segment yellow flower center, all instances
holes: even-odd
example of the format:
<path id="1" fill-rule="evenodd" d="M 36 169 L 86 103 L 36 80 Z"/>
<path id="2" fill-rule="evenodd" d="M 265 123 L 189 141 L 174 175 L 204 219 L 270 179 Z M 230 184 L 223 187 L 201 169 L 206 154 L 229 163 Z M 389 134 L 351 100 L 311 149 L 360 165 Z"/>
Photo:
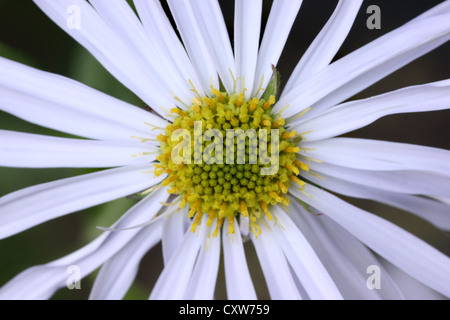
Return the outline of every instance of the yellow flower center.
<path id="1" fill-rule="evenodd" d="M 176 115 L 174 122 L 165 128 L 165 133 L 157 137 L 161 144 L 162 154 L 157 158 L 160 163 L 155 165 L 155 174 L 167 173 L 168 177 L 163 184 L 170 187 L 169 192 L 181 196 L 180 208 L 189 205 L 189 218 L 194 218 L 192 232 L 200 222 L 203 214 L 208 214 L 208 226 L 217 218 L 216 236 L 226 218 L 230 223 L 229 233 L 234 233 L 234 220 L 248 218 L 250 231 L 257 235 L 261 232 L 260 224 L 262 218 L 273 219 L 269 209 L 274 205 L 289 205 L 289 199 L 285 196 L 292 182 L 303 187 L 304 182 L 298 178 L 299 170 L 308 170 L 308 165 L 296 160 L 296 152 L 300 151 L 296 145 L 301 139 L 296 132 L 288 132 L 285 128 L 285 120 L 270 113 L 276 97 L 272 96 L 267 100 L 255 98 L 245 101 L 243 93 L 230 95 L 213 89 L 211 97 L 194 98 L 190 107 L 184 111 L 177 108 L 170 111 Z"/>

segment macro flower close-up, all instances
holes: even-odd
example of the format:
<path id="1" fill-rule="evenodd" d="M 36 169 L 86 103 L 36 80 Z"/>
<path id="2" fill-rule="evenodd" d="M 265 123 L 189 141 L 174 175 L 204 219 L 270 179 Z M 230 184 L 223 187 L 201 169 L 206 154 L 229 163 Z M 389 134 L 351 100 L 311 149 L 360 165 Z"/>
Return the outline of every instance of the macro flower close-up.
<path id="1" fill-rule="evenodd" d="M 86 277 L 95 276 L 87 297 L 95 300 L 122 299 L 134 291 L 146 255 L 160 245 L 163 268 L 155 273 L 155 281 L 144 297 L 154 300 L 226 299 L 322 300 L 361 299 L 448 299 L 450 295 L 450 259 L 447 253 L 393 219 L 390 209 L 381 215 L 353 200 L 366 200 L 405 213 L 406 220 L 425 225 L 441 235 L 448 249 L 450 224 L 450 152 L 444 148 L 396 141 L 361 137 L 353 133 L 389 115 L 432 112 L 443 117 L 450 106 L 450 83 L 447 60 L 442 67 L 445 77 L 364 96 L 358 94 L 450 40 L 450 0 L 442 1 L 405 23 L 346 54 L 339 53 L 358 17 L 363 15 L 365 32 L 382 28 L 383 8 L 358 0 L 335 0 L 331 14 L 298 54 L 289 78 L 278 64 L 307 0 L 132 0 L 32 0 L 39 13 L 69 35 L 111 75 L 136 97 L 136 104 L 76 80 L 4 57 L 0 45 L 0 118 L 18 118 L 48 131 L 31 132 L 0 122 L 0 177 L 9 170 L 45 170 L 45 180 L 0 193 L 0 251 L 5 242 L 53 220 L 67 219 L 81 211 L 111 203 L 104 213 L 124 208 L 109 226 L 97 219 L 83 227 L 90 235 L 79 243 L 65 246 L 61 258 L 49 253 L 33 266 L 19 267 L 15 275 L 0 283 L 0 299 L 50 299 L 60 290 L 78 290 Z M 22 250 L 18 245 L 12 258 L 0 258 L 0 273 L 11 260 L 21 260 Z M 79 167 L 73 176 L 53 179 L 53 172 Z M 38 229 L 32 241 L 45 247 L 46 229 Z M 75 234 L 63 232 L 59 235 L 62 243 Z M 118 199 L 125 199 L 130 206 L 115 205 Z M 27 176 L 29 171 L 10 171 Z M 266 293 L 259 290 L 263 282 Z"/>

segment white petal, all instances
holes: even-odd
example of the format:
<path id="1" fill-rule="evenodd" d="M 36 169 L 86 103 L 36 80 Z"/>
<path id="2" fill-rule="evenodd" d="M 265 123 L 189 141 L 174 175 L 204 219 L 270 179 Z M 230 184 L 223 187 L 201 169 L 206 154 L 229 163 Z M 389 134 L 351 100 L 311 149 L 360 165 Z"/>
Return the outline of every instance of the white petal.
<path id="1" fill-rule="evenodd" d="M 272 5 L 272 8 L 269 16 L 260 48 L 258 57 L 258 61 L 256 69 L 256 75 L 254 80 L 252 96 L 255 96 L 260 85 L 262 77 L 265 77 L 261 87 L 265 89 L 273 74 L 272 65 L 276 66 L 278 62 L 293 24 L 296 18 L 303 0 L 292 0 L 288 1 L 282 0 L 275 0 Z"/>
<path id="2" fill-rule="evenodd" d="M 301 132 L 310 132 L 305 137 L 310 141 L 325 139 L 340 135 L 366 126 L 384 116 L 399 113 L 432 111 L 437 110 L 450 109 L 450 80 L 446 80 L 433 83 L 405 88 L 389 93 L 361 100 L 354 101 L 342 104 L 311 119 L 303 121 L 301 118 L 293 123 L 289 124 L 290 127 Z"/>
<path id="3" fill-rule="evenodd" d="M 179 73 L 173 60 L 169 55 L 165 55 L 158 45 L 148 38 L 144 28 L 131 8 L 125 0 L 103 1 L 105 0 L 94 0 L 90 2 L 111 29 L 135 52 L 140 54 L 141 60 L 151 70 L 156 74 L 158 81 L 164 83 L 164 87 L 168 88 L 178 96 L 184 103 L 189 104 L 193 97 L 188 80 Z"/>
<path id="4" fill-rule="evenodd" d="M 180 300 L 187 294 L 186 290 L 190 281 L 201 245 L 205 240 L 205 232 L 206 216 L 204 216 L 202 220 L 202 225 L 197 227 L 201 231 L 197 230 L 198 234 L 194 233 L 190 230 L 186 231 L 183 241 L 171 258 L 169 262 L 165 267 L 154 287 L 150 296 L 150 300 Z"/>
<path id="5" fill-rule="evenodd" d="M 384 259 L 381 259 L 381 262 L 389 274 L 394 280 L 398 285 L 404 294 L 407 300 L 448 300 L 447 298 L 428 287 L 421 283 L 393 265 L 388 261 Z"/>
<path id="6" fill-rule="evenodd" d="M 272 110 L 276 113 L 283 109 L 286 105 L 291 105 L 282 114 L 284 118 L 293 116 L 307 108 L 312 108 L 303 118 L 306 119 L 316 115 L 325 110 L 349 98 L 417 58 L 431 51 L 446 42 L 450 39 L 450 14 L 445 15 L 438 15 L 405 25 L 381 37 L 332 64 L 300 84 L 279 100 Z"/>
<path id="7" fill-rule="evenodd" d="M 381 299 L 381 297 L 391 299 L 400 299 L 402 297 L 398 290 L 392 282 L 389 276 L 382 276 L 381 290 L 369 290 L 366 283 L 366 279 L 370 276 L 366 273 L 367 267 L 380 264 L 367 247 L 366 247 L 353 236 L 325 216 L 319 216 L 305 210 L 295 199 L 291 199 L 291 204 L 293 211 L 290 216 L 297 226 L 305 236 L 330 274 L 345 299 Z M 334 223 L 333 228 L 326 228 L 329 222 Z"/>
<path id="8" fill-rule="evenodd" d="M 385 220 L 349 204 L 325 191 L 311 185 L 307 184 L 305 190 L 311 197 L 305 195 L 295 189 L 291 188 L 290 192 L 303 201 L 319 210 L 331 218 L 351 233 L 370 248 L 401 269 L 415 278 L 439 292 L 450 297 L 450 280 L 448 276 L 448 270 L 450 270 L 450 259 L 443 254 L 420 239 L 416 237 L 399 227 Z"/>
<path id="9" fill-rule="evenodd" d="M 71 36 L 83 46 L 115 77 L 123 84 L 131 90 L 163 117 L 176 101 L 170 93 L 171 88 L 160 82 L 158 75 L 137 52 L 128 46 L 127 42 L 121 35 L 116 33 L 99 15 L 87 1 L 81 0 L 61 0 L 57 1 L 49 0 L 33 0 L 57 25 Z M 79 29 L 70 25 L 68 10 L 76 7 L 79 13 L 80 25 Z"/>
<path id="10" fill-rule="evenodd" d="M 302 82 L 315 74 L 327 66 L 335 56 L 348 34 L 353 24 L 357 14 L 362 4 L 362 0 L 350 1 L 340 0 L 332 16 L 305 53 L 297 65 L 284 88 L 283 95 L 285 95 Z"/>
<path id="11" fill-rule="evenodd" d="M 167 265 L 172 257 L 175 253 L 180 245 L 182 244 L 186 230 L 184 228 L 184 220 L 187 213 L 187 207 L 179 212 L 175 212 L 168 216 L 164 221 L 163 225 L 162 242 L 162 246 L 164 265 Z"/>
<path id="12" fill-rule="evenodd" d="M 229 227 L 229 223 L 227 219 L 225 219 L 222 234 L 223 255 L 224 262 L 227 296 L 228 300 L 256 300 L 257 298 L 256 294 L 248 268 L 241 236 L 239 230 L 239 226 L 236 220 L 234 223 L 234 228 L 237 232 L 233 234 L 228 233 Z"/>
<path id="13" fill-rule="evenodd" d="M 385 171 L 361 170 L 334 165 L 326 163 L 318 163 L 310 162 L 310 169 L 318 173 L 323 174 L 358 184 L 369 186 L 373 188 L 399 193 L 448 197 L 450 194 L 450 178 L 428 172 L 416 171 Z"/>
<path id="14" fill-rule="evenodd" d="M 429 172 L 433 172 L 445 176 L 450 176 L 450 151 L 436 148 L 408 144 L 374 140 L 347 138 L 333 138 L 326 140 L 302 143 L 302 147 L 307 150 L 304 155 L 310 158 L 317 159 L 328 163 L 350 168 L 379 171 L 402 170 L 413 170 Z"/>
<path id="15" fill-rule="evenodd" d="M 289 265 L 283 252 L 277 242 L 277 239 L 273 236 L 272 231 L 263 225 L 261 225 L 261 233 L 257 238 L 251 233 L 251 238 L 257 253 L 258 257 L 270 295 L 271 299 L 276 300 L 301 300 L 302 297 L 295 284 L 294 278 L 290 271 Z M 276 229 L 279 226 L 275 226 Z"/>
<path id="16" fill-rule="evenodd" d="M 17 191 L 0 198 L 0 238 L 4 238 L 32 227 L 49 220 L 74 212 L 100 204 L 138 192 L 158 183 L 164 179 L 163 175 L 155 179 L 149 172 L 150 169 L 148 165 L 134 166 L 112 169 L 42 184 Z"/>
<path id="17" fill-rule="evenodd" d="M 216 69 L 225 88 L 228 93 L 234 93 L 235 85 L 232 76 L 236 74 L 234 57 L 227 29 L 221 10 L 220 6 L 217 0 L 196 0 L 188 2 L 197 14 L 196 20 L 201 30 L 201 34 L 203 37 L 213 59 Z"/>
<path id="18" fill-rule="evenodd" d="M 63 167 L 72 167 L 105 168 L 137 164 L 149 163 L 155 160 L 157 155 L 161 152 L 157 148 L 135 142 L 118 142 L 94 141 L 62 138 L 32 134 L 0 130 L 0 148 L 2 152 L 0 159 L 0 166 L 36 168 Z"/>
<path id="19" fill-rule="evenodd" d="M 369 266 L 379 266 L 382 276 L 380 280 L 381 287 L 375 291 L 384 299 L 394 300 L 403 300 L 404 296 L 396 284 L 385 269 L 378 258 L 374 255 L 372 251 L 351 234 L 327 216 L 323 216 L 321 220 L 322 224 L 328 232 L 332 240 L 336 243 L 351 262 L 365 278 L 364 284 L 367 291 L 367 279 L 371 274 L 367 272 Z"/>
<path id="20" fill-rule="evenodd" d="M 198 77 L 200 79 L 202 87 L 205 92 L 209 92 L 208 88 L 212 84 L 215 88 L 219 88 L 219 83 L 215 66 L 213 52 L 210 51 L 203 35 L 201 26 L 197 21 L 193 8 L 188 1 L 178 0 L 167 0 L 176 23 L 182 39 Z"/>
<path id="21" fill-rule="evenodd" d="M 437 227 L 444 230 L 450 230 L 450 224 L 449 205 L 430 199 L 418 196 L 405 195 L 373 188 L 369 186 L 346 181 L 322 174 L 323 180 L 312 175 L 306 174 L 307 179 L 334 192 L 353 197 L 373 200 L 410 212 L 426 220 Z"/>
<path id="22" fill-rule="evenodd" d="M 161 240 L 162 230 L 162 222 L 157 223 L 144 227 L 133 239 L 103 265 L 97 276 L 90 294 L 89 299 L 94 300 L 118 300 L 123 299 L 133 282 L 138 272 L 140 262 L 146 253 Z"/>
<path id="23" fill-rule="evenodd" d="M 236 78 L 239 78 L 237 85 L 238 92 L 243 92 L 245 89 L 245 98 L 249 99 L 253 91 L 253 85 L 255 81 L 255 75 L 257 63 L 261 24 L 262 6 L 262 0 L 235 0 L 234 46 L 236 66 Z"/>
<path id="24" fill-rule="evenodd" d="M 221 250 L 221 243 L 219 235 L 216 237 L 212 236 L 212 231 L 214 231 L 216 227 L 216 222 L 214 222 L 211 227 L 202 226 L 202 228 L 206 228 L 206 238 L 204 238 L 197 262 L 196 263 L 190 282 L 186 290 L 185 299 L 200 300 L 211 300 L 214 298 L 214 294 L 219 266 Z"/>
<path id="25" fill-rule="evenodd" d="M 149 124 L 160 127 L 165 128 L 169 123 L 150 113 L 111 97 L 68 78 L 34 69 L 0 57 L 0 110 L 7 112 L 30 122 L 53 129 L 88 138 L 107 140 L 137 140 L 133 136 L 148 138 L 154 138 L 155 132 Z"/>
<path id="26" fill-rule="evenodd" d="M 311 299 L 316 300 L 330 299 L 335 300 L 343 299 L 334 282 L 311 246 L 292 221 L 279 207 L 273 207 L 274 213 L 278 220 L 281 227 L 274 226 L 273 232 L 285 255 L 300 281 Z"/>
<path id="27" fill-rule="evenodd" d="M 0 299 L 22 299 L 26 300 L 39 299 L 49 299 L 58 289 L 66 286 L 66 281 L 71 275 L 68 271 L 68 266 L 75 266 L 79 268 L 81 278 L 83 278 L 95 270 L 102 264 L 119 251 L 139 232 L 139 228 L 122 232 L 112 232 L 104 233 L 91 243 L 79 250 L 67 256 L 47 264 L 33 267 L 26 270 L 15 277 L 0 289 Z M 166 200 L 168 196 L 166 188 L 161 188 L 151 194 L 132 208 L 125 214 L 112 226 L 118 228 L 127 228 L 152 219 L 161 207 L 160 201 Z"/>
<path id="28" fill-rule="evenodd" d="M 165 13 L 159 1 L 137 0 L 133 0 L 143 25 L 148 35 L 148 36 L 163 53 L 163 55 L 170 57 L 182 75 L 184 79 L 191 80 L 201 96 L 205 95 L 196 74 L 185 50 L 177 35 L 172 27 L 170 22 Z"/>

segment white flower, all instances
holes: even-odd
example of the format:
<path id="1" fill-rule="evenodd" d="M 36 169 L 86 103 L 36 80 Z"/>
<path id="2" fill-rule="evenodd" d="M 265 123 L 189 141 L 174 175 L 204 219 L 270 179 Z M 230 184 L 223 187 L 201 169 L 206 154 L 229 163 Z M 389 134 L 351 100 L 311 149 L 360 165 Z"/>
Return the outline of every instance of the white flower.
<path id="1" fill-rule="evenodd" d="M 253 241 L 272 299 L 402 299 L 412 284 L 430 298 L 450 297 L 450 259 L 423 241 L 392 223 L 352 205 L 325 190 L 352 197 L 375 200 L 416 214 L 442 230 L 449 230 L 450 152 L 441 149 L 380 141 L 335 137 L 367 125 L 383 116 L 398 113 L 450 109 L 450 80 L 410 87 L 367 99 L 341 103 L 360 91 L 450 39 L 450 1 L 446 1 L 406 24 L 335 62 L 330 63 L 346 37 L 363 1 L 339 1 L 333 15 L 302 58 L 272 111 L 274 121 L 278 114 L 287 120 L 275 126 L 297 131 L 303 139 L 282 138 L 292 144 L 284 149 L 286 155 L 297 151 L 295 167 L 290 159 L 283 168 L 294 182 L 287 190 L 280 175 L 269 190 L 255 193 L 261 197 L 257 204 L 224 202 L 202 216 L 202 210 L 221 194 L 216 190 L 213 196 L 174 184 L 179 177 L 162 160 L 167 153 L 160 131 L 172 132 L 173 110 L 187 123 L 192 120 L 184 112 L 205 111 L 209 102 L 218 108 L 222 93 L 210 89 L 224 88 L 233 107 L 244 105 L 250 109 L 254 98 L 260 99 L 270 80 L 302 1 L 274 1 L 260 48 L 262 0 L 235 0 L 234 53 L 218 2 L 210 0 L 168 1 L 183 42 L 179 41 L 158 1 L 134 0 L 140 21 L 125 0 L 35 0 L 36 4 L 56 23 L 93 54 L 105 68 L 153 109 L 156 115 L 115 99 L 67 78 L 36 70 L 0 57 L 0 109 L 30 122 L 88 139 L 69 139 L 0 130 L 1 166 L 33 168 L 62 167 L 115 168 L 26 188 L 0 197 L 0 237 L 5 238 L 54 218 L 145 190 L 146 196 L 124 215 L 111 229 L 83 248 L 61 259 L 25 270 L 0 289 L 1 299 L 39 299 L 51 297 L 56 290 L 66 286 L 67 268 L 76 264 L 84 277 L 102 266 L 91 293 L 92 299 L 120 299 L 125 295 L 136 275 L 141 257 L 161 240 L 165 267 L 150 295 L 150 299 L 213 299 L 221 252 L 223 247 L 227 294 L 230 299 L 257 299 L 246 261 L 243 244 L 247 237 Z M 369 290 L 367 269 L 376 265 L 381 271 L 380 290 Z M 68 7 L 80 9 L 79 27 L 68 28 L 67 17 Z M 255 189 L 236 179 L 236 185 L 250 195 Z M 169 198 L 168 190 L 181 196 Z M 275 204 L 267 208 L 267 196 Z M 157 156 L 161 165 L 155 170 Z M 161 203 L 173 201 L 168 208 Z"/>

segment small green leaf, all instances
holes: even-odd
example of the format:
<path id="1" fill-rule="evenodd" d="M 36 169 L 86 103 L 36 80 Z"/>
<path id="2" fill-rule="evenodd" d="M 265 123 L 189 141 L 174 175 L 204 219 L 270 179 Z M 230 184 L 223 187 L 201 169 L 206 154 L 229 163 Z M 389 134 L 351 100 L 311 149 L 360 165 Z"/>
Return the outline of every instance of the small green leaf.
<path id="1" fill-rule="evenodd" d="M 272 95 L 275 96 L 275 99 L 278 100 L 280 92 L 280 85 L 281 75 L 278 71 L 274 65 L 272 65 L 273 73 L 270 81 L 268 84 L 266 89 L 263 94 L 261 98 L 267 101 Z"/>

